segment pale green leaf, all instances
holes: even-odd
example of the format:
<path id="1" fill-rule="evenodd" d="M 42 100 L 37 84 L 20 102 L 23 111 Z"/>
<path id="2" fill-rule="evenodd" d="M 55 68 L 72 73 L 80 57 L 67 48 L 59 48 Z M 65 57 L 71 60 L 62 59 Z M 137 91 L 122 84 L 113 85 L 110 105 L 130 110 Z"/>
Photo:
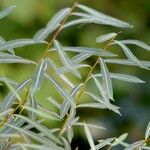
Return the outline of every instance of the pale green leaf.
<path id="1" fill-rule="evenodd" d="M 144 83 L 146 82 L 134 76 L 129 75 L 125 74 L 115 73 L 110 73 L 110 77 L 114 79 L 128 82 L 139 83 Z M 102 77 L 102 74 L 98 73 L 98 74 L 93 75 L 96 77 Z"/>
<path id="2" fill-rule="evenodd" d="M 45 73 L 45 75 L 46 79 L 50 81 L 55 87 L 57 90 L 61 95 L 64 99 L 65 100 L 66 100 L 72 104 L 73 102 L 74 104 L 74 100 L 68 92 L 64 90 L 62 86 L 55 80 L 50 76 L 49 75 Z"/>
<path id="3" fill-rule="evenodd" d="M 70 70 L 71 72 L 72 73 L 79 78 L 81 78 L 81 76 L 78 70 L 77 70 L 73 67 L 72 63 L 69 58 L 67 54 L 66 54 L 64 50 L 63 52 L 63 49 L 60 44 L 56 39 L 54 42 L 54 46 L 58 51 L 58 53 L 60 57 L 62 64 Z"/>
<path id="4" fill-rule="evenodd" d="M 15 5 L 13 6 L 9 6 L 11 7 L 6 8 L 2 11 L 0 13 L 0 19 L 1 19 L 5 17 L 13 11 L 15 7 Z"/>
<path id="5" fill-rule="evenodd" d="M 87 125 L 86 124 L 85 122 L 84 124 L 84 130 L 86 134 L 86 136 L 88 140 L 89 144 L 91 148 L 91 150 L 96 150 L 93 138 L 89 129 Z"/>
<path id="6" fill-rule="evenodd" d="M 95 146 L 96 148 L 96 150 L 98 150 L 106 146 L 111 144 L 111 142 L 116 138 L 107 138 L 109 139 L 102 140 L 98 140 L 99 142 L 100 143 Z"/>
<path id="7" fill-rule="evenodd" d="M 150 120 L 149 122 L 146 129 L 145 135 L 145 139 L 148 139 L 150 136 Z"/>
<path id="8" fill-rule="evenodd" d="M 99 61 L 101 68 L 103 83 L 103 84 L 106 89 L 107 97 L 112 100 L 113 100 L 113 90 L 112 83 L 109 71 L 106 65 L 103 60 L 104 59 L 100 59 L 100 63 Z"/>
<path id="9" fill-rule="evenodd" d="M 136 66 L 138 66 L 138 64 L 136 64 L 132 61 L 128 59 L 105 59 L 104 61 L 107 63 L 116 64 L 117 64 L 121 65 L 119 64 L 123 65 Z M 140 61 L 144 66 L 149 67 L 150 67 L 150 61 Z"/>
<path id="10" fill-rule="evenodd" d="M 44 72 L 47 68 L 46 62 L 44 58 L 41 62 L 41 63 L 38 64 L 35 71 L 33 75 L 32 82 L 30 90 L 31 90 L 31 94 L 34 95 L 34 92 L 38 90 L 39 90 L 40 87 L 42 83 L 44 76 Z"/>
<path id="11" fill-rule="evenodd" d="M 117 44 L 121 47 L 128 59 L 132 61 L 139 66 L 139 67 L 144 68 L 149 70 L 150 69 L 145 66 L 144 65 L 140 60 L 135 57 L 135 56 L 127 46 L 122 43 L 118 41 L 115 41 L 114 44 Z"/>
<path id="12" fill-rule="evenodd" d="M 111 146 L 115 146 L 119 144 L 125 140 L 127 138 L 128 134 L 129 133 L 125 133 L 119 136 L 119 137 L 115 139 L 113 143 L 112 142 Z"/>
<path id="13" fill-rule="evenodd" d="M 0 52 L 0 63 L 4 64 L 7 63 L 7 64 L 10 63 L 15 63 L 30 64 L 34 64 L 36 63 L 32 61 L 18 56 L 6 53 Z"/>
<path id="14" fill-rule="evenodd" d="M 129 40 L 124 40 L 120 41 L 121 43 L 129 45 L 136 45 L 146 50 L 150 51 L 150 46 L 143 42 L 138 40 L 128 39 Z"/>
<path id="15" fill-rule="evenodd" d="M 98 43 L 102 43 L 109 40 L 113 39 L 117 34 L 115 33 L 108 33 L 108 34 L 100 36 L 97 38 L 96 39 L 97 44 Z"/>
<path id="16" fill-rule="evenodd" d="M 139 148 L 143 146 L 145 142 L 144 140 L 139 140 L 141 141 L 138 141 L 130 145 L 123 150 L 133 150 Z"/>
<path id="17" fill-rule="evenodd" d="M 89 14 L 91 17 L 92 18 L 94 18 L 96 23 L 109 25 L 117 27 L 126 28 L 133 27 L 127 23 L 115 18 L 109 16 L 95 10 L 91 8 L 84 5 L 79 4 L 78 7 L 82 10 Z"/>
<path id="18" fill-rule="evenodd" d="M 8 110 L 12 105 L 15 101 L 16 100 L 16 96 L 15 93 L 9 92 L 8 94 L 3 101 L 2 106 L 2 107 L 4 110 Z M 16 91 L 17 93 L 22 91 L 25 87 L 30 81 L 30 79 L 28 80 L 26 80 L 17 86 Z"/>
<path id="19" fill-rule="evenodd" d="M 15 39 L 17 40 L 12 40 L 8 41 L 2 46 L 0 47 L 0 51 L 11 48 L 17 48 L 29 45 L 33 45 L 37 43 L 38 42 L 36 42 L 32 39 Z M 44 41 L 40 41 L 40 43 L 46 43 Z"/>
<path id="20" fill-rule="evenodd" d="M 14 110 L 15 109 L 8 109 L 8 110 L 1 112 L 0 113 L 0 118 L 2 118 L 8 115 L 11 115 Z"/>
<path id="21" fill-rule="evenodd" d="M 65 51 L 75 52 L 80 53 L 86 53 L 97 56 L 108 57 L 113 57 L 118 56 L 110 52 L 106 51 L 102 49 L 89 47 L 63 47 L 61 48 Z M 53 48 L 48 51 L 54 51 L 58 50 L 55 48 Z"/>

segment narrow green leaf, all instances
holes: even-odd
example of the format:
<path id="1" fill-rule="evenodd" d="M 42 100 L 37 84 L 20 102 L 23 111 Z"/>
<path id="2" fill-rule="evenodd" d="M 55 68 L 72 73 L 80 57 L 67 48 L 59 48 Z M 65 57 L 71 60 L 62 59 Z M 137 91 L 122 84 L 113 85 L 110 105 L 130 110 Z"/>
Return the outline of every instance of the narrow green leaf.
<path id="1" fill-rule="evenodd" d="M 105 130 L 106 128 L 99 126 L 98 126 L 94 124 L 86 124 L 89 128 L 98 129 Z M 73 124 L 75 126 L 84 126 L 84 123 L 82 122 L 78 122 Z"/>
<path id="2" fill-rule="evenodd" d="M 11 48 L 17 48 L 29 45 L 33 45 L 37 43 L 38 42 L 36 42 L 32 39 L 18 39 L 14 40 L 11 40 L 7 42 L 2 46 L 0 47 L 0 51 Z M 44 41 L 40 41 L 40 43 L 46 43 Z"/>
<path id="3" fill-rule="evenodd" d="M 104 61 L 107 63 L 116 64 L 117 64 L 121 65 L 119 64 L 123 65 L 136 66 L 138 66 L 138 64 L 136 64 L 132 61 L 128 59 L 105 59 Z M 149 67 L 150 67 L 150 61 L 140 61 L 144 66 Z"/>
<path id="4" fill-rule="evenodd" d="M 42 83 L 44 75 L 44 71 L 48 68 L 47 67 L 45 59 L 43 59 L 40 64 L 38 64 L 35 71 L 33 75 L 31 89 L 31 94 L 34 95 L 34 92 L 38 90 L 39 90 L 40 87 Z"/>
<path id="5" fill-rule="evenodd" d="M 124 40 L 120 41 L 121 43 L 129 45 L 136 45 L 146 50 L 150 51 L 150 46 L 143 42 L 138 40 L 128 39 L 130 40 Z"/>
<path id="6" fill-rule="evenodd" d="M 69 142 L 63 137 L 61 137 L 62 140 L 64 144 L 64 149 L 67 150 L 71 150 L 71 146 Z"/>
<path id="7" fill-rule="evenodd" d="M 63 27 L 63 29 L 66 28 L 76 25 L 81 24 L 93 23 L 94 21 L 94 19 L 92 18 L 82 18 L 78 19 L 75 19 L 66 23 Z"/>
<path id="8" fill-rule="evenodd" d="M 100 63 L 99 61 L 101 68 L 103 83 L 104 87 L 106 87 L 106 89 L 107 97 L 112 100 L 113 100 L 113 90 L 112 83 L 109 71 L 106 65 L 103 60 L 104 59 L 100 59 Z"/>
<path id="9" fill-rule="evenodd" d="M 32 120 L 28 119 L 28 118 L 21 115 L 14 115 L 17 117 L 24 120 L 28 123 L 33 125 L 34 127 L 40 131 L 46 136 L 50 139 L 54 141 L 50 143 L 54 144 L 54 142 L 58 142 L 58 140 L 50 131 L 49 133 L 49 129 L 46 127 Z"/>
<path id="10" fill-rule="evenodd" d="M 96 150 L 98 150 L 106 146 L 111 144 L 111 142 L 116 138 L 107 138 L 109 139 L 102 140 L 98 140 L 99 142 L 100 143 L 95 146 L 96 148 Z"/>
<path id="11" fill-rule="evenodd" d="M 67 137 L 70 143 L 71 143 L 74 136 L 74 132 L 72 127 L 68 126 L 70 127 L 68 127 L 66 133 L 67 131 Z"/>
<path id="12" fill-rule="evenodd" d="M 74 56 L 71 60 L 72 64 L 78 64 L 83 61 L 92 56 L 93 55 L 88 53 L 82 52 L 79 54 Z"/>
<path id="13" fill-rule="evenodd" d="M 134 56 L 130 49 L 125 45 L 118 41 L 115 41 L 114 44 L 117 44 L 121 47 L 128 59 L 132 61 L 139 66 L 139 67 L 144 68 L 149 70 L 149 67 L 148 69 L 145 65 L 144 67 L 144 63 L 143 65 L 142 62 Z"/>
<path id="14" fill-rule="evenodd" d="M 110 73 L 110 77 L 114 79 L 128 82 L 139 83 L 144 83 L 146 82 L 134 76 L 129 75 L 125 74 L 115 73 Z M 98 73 L 100 74 L 96 74 L 93 76 L 98 77 L 102 77 L 102 74 Z"/>
<path id="15" fill-rule="evenodd" d="M 72 64 L 68 56 L 65 52 L 65 50 L 64 52 L 60 44 L 56 39 L 54 42 L 54 46 L 58 51 L 62 64 L 70 70 L 73 74 L 79 78 L 81 78 L 81 76 L 78 70 L 75 69 Z"/>
<path id="16" fill-rule="evenodd" d="M 36 150 L 53 150 L 53 149 L 47 146 L 34 144 L 30 144 L 24 143 L 26 144 L 22 143 L 22 145 L 20 142 L 19 144 L 15 144 L 12 146 L 17 146 L 22 148 L 26 148 L 22 150 L 34 149 L 33 150 L 35 149 Z"/>
<path id="17" fill-rule="evenodd" d="M 150 120 L 149 122 L 146 129 L 145 135 L 145 139 L 148 139 L 150 136 Z"/>
<path id="18" fill-rule="evenodd" d="M 96 39 L 97 44 L 98 43 L 102 43 L 109 40 L 113 39 L 117 34 L 115 33 L 109 33 L 105 35 L 103 35 L 101 36 Z"/>
<path id="19" fill-rule="evenodd" d="M 8 115 L 11 115 L 14 110 L 15 109 L 8 109 L 8 110 L 1 112 L 0 113 L 0 118 L 2 118 Z"/>
<path id="20" fill-rule="evenodd" d="M 55 98 L 49 97 L 48 96 L 47 100 L 56 107 L 60 109 L 61 105 L 61 104 L 54 99 Z"/>
<path id="21" fill-rule="evenodd" d="M 7 96 L 5 98 L 2 104 L 2 108 L 5 110 L 7 110 L 11 107 L 14 102 L 15 102 L 16 98 L 15 94 L 11 92 L 9 92 Z M 27 80 L 26 80 L 17 86 L 16 91 L 17 93 L 22 91 L 26 85 L 30 82 L 30 79 L 29 79 Z"/>
<path id="22" fill-rule="evenodd" d="M 47 138 L 44 138 L 33 132 L 24 130 L 21 128 L 13 126 L 13 125 L 8 124 L 6 125 L 16 130 L 17 131 L 18 131 L 24 134 L 37 141 L 37 142 L 41 142 L 39 143 L 51 146 L 51 143 L 47 142 L 47 140 L 44 140 Z"/>
<path id="23" fill-rule="evenodd" d="M 18 56 L 6 53 L 0 52 L 0 63 L 4 63 L 2 64 L 7 63 L 7 64 L 10 63 L 15 63 L 30 64 L 34 64 L 36 63 L 32 61 Z"/>
<path id="24" fill-rule="evenodd" d="M 86 124 L 85 122 L 84 124 L 84 128 L 86 135 L 87 138 L 90 146 L 91 148 L 91 150 L 96 150 L 95 146 L 94 141 L 91 134 L 89 129 L 87 125 Z"/>
<path id="25" fill-rule="evenodd" d="M 119 137 L 115 139 L 113 143 L 111 145 L 112 147 L 117 145 L 124 141 L 127 137 L 128 135 L 128 133 L 125 133 L 119 136 Z"/>
<path id="26" fill-rule="evenodd" d="M 102 49 L 97 48 L 85 47 L 63 47 L 61 48 L 65 51 L 75 52 L 80 53 L 86 53 L 97 56 L 108 57 L 113 57 L 118 56 L 110 52 L 106 51 Z M 54 51 L 58 50 L 55 48 L 53 48 L 48 51 Z"/>
<path id="27" fill-rule="evenodd" d="M 10 91 L 10 93 L 11 91 L 20 102 L 21 100 L 21 98 L 14 88 L 9 82 L 8 80 L 7 82 L 7 78 L 3 77 L 3 80 L 5 84 L 6 84 Z"/>
<path id="28" fill-rule="evenodd" d="M 65 100 L 66 100 L 72 104 L 73 102 L 74 104 L 74 101 L 70 94 L 65 91 L 59 83 L 47 74 L 45 72 L 45 76 L 47 80 L 48 80 L 54 85 L 57 90 L 61 95 L 64 99 Z"/>
<path id="29" fill-rule="evenodd" d="M 0 37 L 0 47 L 4 46 L 6 42 L 4 38 Z M 15 54 L 14 51 L 14 49 L 12 48 L 8 48 L 8 52 L 12 53 L 10 54 Z"/>
<path id="30" fill-rule="evenodd" d="M 123 150 L 133 150 L 141 147 L 144 146 L 145 141 L 143 140 L 139 140 L 141 141 L 138 141 L 130 145 Z"/>
<path id="31" fill-rule="evenodd" d="M 92 78 L 93 78 L 98 90 L 99 90 L 99 92 L 103 98 L 106 103 L 109 103 L 109 98 L 107 96 L 105 91 L 102 86 L 101 82 L 96 79 L 98 78 L 95 78 L 92 74 Z"/>
<path id="32" fill-rule="evenodd" d="M 109 16 L 95 10 L 91 8 L 84 5 L 78 4 L 78 7 L 82 10 L 89 14 L 90 16 L 91 14 L 91 17 L 95 19 L 95 22 L 102 24 L 110 25 L 113 26 L 117 27 L 126 28 L 133 27 L 127 23 L 115 18 Z"/>
<path id="33" fill-rule="evenodd" d="M 2 11 L 0 13 L 0 19 L 1 19 L 5 17 L 13 11 L 15 7 L 15 5 L 13 6 L 9 6 L 11 7 L 6 8 Z"/>
<path id="34" fill-rule="evenodd" d="M 92 103 L 85 103 L 77 105 L 77 108 L 93 108 L 106 109 L 107 107 L 102 103 L 96 103 L 90 102 Z"/>
<path id="35" fill-rule="evenodd" d="M 70 12 L 70 8 L 65 8 L 61 10 L 55 15 L 54 16 L 48 23 L 46 27 L 41 29 L 35 33 L 34 38 L 33 36 L 33 40 L 37 42 L 39 41 L 43 41 L 53 32 L 58 28 L 61 23 L 67 16 Z"/>
<path id="36" fill-rule="evenodd" d="M 34 113 L 40 117 L 50 120 L 60 121 L 60 118 L 57 117 L 47 112 L 42 111 L 38 109 L 30 108 L 32 107 L 25 106 L 25 109 Z"/>

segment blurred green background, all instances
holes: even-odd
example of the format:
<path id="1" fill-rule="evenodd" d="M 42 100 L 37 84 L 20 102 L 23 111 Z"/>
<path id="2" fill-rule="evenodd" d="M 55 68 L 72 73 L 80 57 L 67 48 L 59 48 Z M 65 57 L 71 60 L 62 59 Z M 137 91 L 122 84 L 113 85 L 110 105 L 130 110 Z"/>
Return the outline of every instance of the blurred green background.
<path id="1" fill-rule="evenodd" d="M 105 126 L 108 130 L 102 131 L 93 130 L 94 139 L 114 136 L 118 136 L 123 133 L 129 132 L 129 136 L 128 140 L 131 142 L 141 139 L 144 135 L 145 129 L 147 124 L 150 119 L 150 74 L 148 71 L 139 69 L 135 67 L 116 66 L 110 65 L 109 67 L 112 72 L 125 73 L 134 75 L 146 81 L 146 84 L 132 84 L 118 81 L 114 81 L 114 96 L 116 100 L 115 104 L 121 107 L 122 118 L 110 111 L 95 110 L 89 109 L 80 109 L 77 113 L 81 115 L 81 119 L 91 123 L 95 122 L 99 125 Z M 105 33 L 122 31 L 123 33 L 119 35 L 118 39 L 131 38 L 141 40 L 150 44 L 150 0 L 80 0 L 80 3 L 85 4 L 105 13 L 123 20 L 133 25 L 134 29 L 118 29 L 113 27 L 96 25 L 84 25 L 73 27 L 69 29 L 65 29 L 60 35 L 58 39 L 65 45 L 76 46 L 90 46 L 96 47 L 95 38 Z M 74 2 L 71 0 L 0 0 L 0 10 L 12 4 L 16 4 L 16 7 L 12 14 L 0 21 L 0 35 L 5 38 L 5 41 L 20 38 L 32 38 L 35 32 L 46 25 L 50 18 L 61 8 L 70 6 Z M 20 82 L 27 77 L 30 77 L 34 67 L 30 67 L 27 65 L 22 65 L 14 64 L 8 65 L 0 64 L 0 75 L 6 75 L 7 77 Z M 45 49 L 45 45 L 37 45 L 33 46 L 27 46 L 16 50 L 17 54 L 33 60 L 38 60 Z M 79 135 L 74 139 L 73 146 L 74 148 L 79 144 L 81 149 L 86 149 L 89 145 L 85 142 L 84 135 L 81 134 L 81 130 L 77 131 Z M 139 59 L 150 60 L 149 53 L 137 47 L 131 47 L 134 53 Z M 50 91 L 42 90 L 39 95 L 39 99 L 45 101 L 44 97 L 46 97 L 53 93 L 50 87 Z M 8 90 L 5 86 L 0 86 L 0 100 L 7 94 Z M 82 71 L 83 80 L 84 82 L 87 72 Z M 114 52 L 120 53 L 119 49 L 116 48 L 111 50 Z M 89 60 L 91 65 L 95 62 L 95 58 Z M 92 89 L 94 85 L 88 86 Z M 55 92 L 53 96 L 56 96 Z"/>

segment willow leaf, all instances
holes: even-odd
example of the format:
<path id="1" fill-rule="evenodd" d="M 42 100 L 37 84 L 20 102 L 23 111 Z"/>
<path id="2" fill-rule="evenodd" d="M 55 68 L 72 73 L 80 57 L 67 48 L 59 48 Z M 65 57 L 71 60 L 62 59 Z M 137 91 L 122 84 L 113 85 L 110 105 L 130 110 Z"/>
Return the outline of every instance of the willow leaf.
<path id="1" fill-rule="evenodd" d="M 5 110 L 7 110 L 11 107 L 14 102 L 15 102 L 16 98 L 15 94 L 11 92 L 9 92 L 7 96 L 5 98 L 2 104 L 2 108 Z M 25 87 L 30 81 L 30 79 L 29 79 L 27 80 L 26 80 L 17 86 L 16 91 L 17 93 L 22 91 Z"/>
<path id="2" fill-rule="evenodd" d="M 64 118 L 64 117 L 68 112 L 71 106 L 69 102 L 68 101 L 64 101 L 61 106 L 60 109 L 60 117 L 63 118 Z"/>
<path id="3" fill-rule="evenodd" d="M 115 33 L 108 33 L 110 34 L 103 35 L 97 38 L 96 39 L 97 44 L 98 43 L 102 43 L 109 40 L 113 39 L 117 34 Z"/>
<path id="4" fill-rule="evenodd" d="M 35 91 L 39 90 L 40 87 L 42 83 L 44 75 L 44 72 L 47 68 L 46 62 L 44 58 L 39 65 L 38 63 L 38 66 L 37 66 L 33 76 L 31 88 L 31 91 L 32 95 L 33 95 Z"/>
<path id="5" fill-rule="evenodd" d="M 143 65 L 142 62 L 134 56 L 130 49 L 125 45 L 118 41 L 115 41 L 114 43 L 119 45 L 122 49 L 127 57 L 129 59 L 139 66 L 139 67 L 144 68 L 149 70 L 149 67 L 148 69 L 145 65 L 144 67 L 144 63 Z"/>
<path id="6" fill-rule="evenodd" d="M 109 95 L 106 95 L 106 93 L 102 86 L 101 82 L 96 79 L 98 78 L 95 78 L 92 74 L 92 78 L 93 78 L 97 88 L 99 91 L 99 92 L 103 98 L 106 103 L 109 103 L 109 98 L 107 96 Z"/>
<path id="7" fill-rule="evenodd" d="M 136 45 L 146 50 L 150 51 L 150 46 L 143 42 L 138 40 L 128 39 L 130 40 L 124 40 L 120 41 L 121 43 L 129 45 Z"/>
<path id="8" fill-rule="evenodd" d="M 67 138 L 69 141 L 71 143 L 74 136 L 74 132 L 73 128 L 69 126 L 69 128 L 68 126 L 66 133 L 67 131 Z"/>
<path id="9" fill-rule="evenodd" d="M 8 110 L 1 112 L 0 113 L 0 118 L 2 118 L 8 115 L 11 115 L 14 110 L 15 109 L 8 109 Z"/>
<path id="10" fill-rule="evenodd" d="M 149 122 L 146 129 L 145 135 L 145 139 L 148 139 L 150 136 L 150 120 Z"/>
<path id="11" fill-rule="evenodd" d="M 106 109 L 107 107 L 102 103 L 94 103 L 90 102 L 92 103 L 85 103 L 77 105 L 77 108 L 93 108 Z"/>
<path id="12" fill-rule="evenodd" d="M 79 54 L 74 56 L 71 60 L 72 64 L 78 64 L 83 61 L 92 56 L 92 54 L 82 52 L 82 53 Z"/>
<path id="13" fill-rule="evenodd" d="M 83 85 L 83 83 L 82 83 L 78 85 L 72 89 L 71 94 L 72 98 L 73 96 L 74 98 L 79 91 Z"/>
<path id="14" fill-rule="evenodd" d="M 91 134 L 89 129 L 87 125 L 86 124 L 85 122 L 84 124 L 84 130 L 86 134 L 86 136 L 88 140 L 89 144 L 91 148 L 91 150 L 96 150 L 95 146 L 94 141 Z"/>
<path id="15" fill-rule="evenodd" d="M 2 46 L 0 47 L 0 51 L 7 49 L 13 48 L 17 48 L 29 45 L 33 45 L 37 43 L 32 39 L 15 39 L 17 40 L 12 40 L 8 41 Z M 46 43 L 42 41 L 41 41 L 40 43 Z"/>
<path id="16" fill-rule="evenodd" d="M 4 38 L 0 37 L 0 47 L 4 46 L 4 45 L 6 42 Z M 8 48 L 8 52 L 12 53 L 10 54 L 15 54 L 14 51 L 14 49 L 12 48 Z"/>
<path id="17" fill-rule="evenodd" d="M 33 36 L 33 40 L 38 42 L 39 41 L 43 41 L 53 32 L 58 28 L 60 24 L 67 16 L 70 12 L 70 8 L 65 8 L 61 10 L 55 15 L 54 16 L 48 23 L 46 27 L 41 29 L 35 33 L 34 38 Z"/>
<path id="18" fill-rule="evenodd" d="M 0 13 L 0 19 L 1 19 L 5 17 L 13 11 L 15 7 L 15 5 L 13 6 L 9 6 L 11 7 L 6 8 L 2 11 Z"/>
<path id="19" fill-rule="evenodd" d="M 48 146 L 41 145 L 35 144 L 30 144 L 24 143 L 26 144 L 22 143 L 22 145 L 20 142 L 19 144 L 15 144 L 12 146 L 16 146 L 21 148 L 24 150 L 32 149 L 35 150 L 33 149 L 38 150 L 44 150 L 42 149 L 47 150 L 54 150 Z M 23 148 L 24 148 L 25 149 L 23 149 Z"/>
<path id="20" fill-rule="evenodd" d="M 133 66 L 138 66 L 138 64 L 136 64 L 132 61 L 128 59 L 107 59 L 103 60 L 107 63 L 116 64 L 126 65 Z M 141 61 L 140 59 L 140 61 L 144 66 L 149 67 L 150 67 L 150 61 Z"/>
<path id="21" fill-rule="evenodd" d="M 75 52 L 80 53 L 84 52 L 82 53 L 87 53 L 92 55 L 106 57 L 113 57 L 118 56 L 112 53 L 98 48 L 84 47 L 63 47 L 61 48 L 65 51 Z M 52 49 L 49 50 L 51 51 L 56 51 L 57 49 L 56 48 L 52 48 Z"/>
<path id="22" fill-rule="evenodd" d="M 97 24 L 99 22 L 103 24 L 109 25 L 117 27 L 126 28 L 133 27 L 127 23 L 115 18 L 109 16 L 95 10 L 91 8 L 84 5 L 78 4 L 78 7 L 82 10 L 89 14 L 97 20 Z"/>
<path id="23" fill-rule="evenodd" d="M 90 123 L 86 124 L 89 128 L 98 129 L 100 129 L 105 130 L 106 128 L 99 126 L 98 126 L 94 124 L 88 124 Z M 84 126 L 84 123 L 82 122 L 78 122 L 73 124 L 75 125 L 73 126 Z"/>
<path id="24" fill-rule="evenodd" d="M 61 105 L 61 104 L 54 99 L 55 98 L 49 97 L 48 96 L 47 100 L 56 107 L 60 109 Z"/>
<path id="25" fill-rule="evenodd" d="M 26 106 L 25 109 L 36 114 L 36 115 L 45 119 L 51 120 L 60 121 L 60 118 L 57 117 L 52 114 L 51 114 L 47 112 L 45 112 L 39 109 L 36 109 Z"/>
<path id="26" fill-rule="evenodd" d="M 127 138 L 128 134 L 129 133 L 125 133 L 119 136 L 119 137 L 115 139 L 113 143 L 112 142 L 111 146 L 115 146 L 119 144 L 125 140 Z"/>
<path id="27" fill-rule="evenodd" d="M 125 74 L 115 73 L 110 73 L 110 76 L 111 78 L 123 81 L 137 83 L 144 83 L 146 82 L 134 76 L 129 75 Z M 102 74 L 98 73 L 100 74 L 96 74 L 93 76 L 98 77 L 102 77 Z"/>
<path id="28" fill-rule="evenodd" d="M 85 24 L 94 22 L 94 19 L 92 18 L 81 18 L 79 19 L 75 19 L 71 21 L 66 23 L 63 27 L 63 28 L 67 28 L 75 25 L 81 24 Z"/>
<path id="29" fill-rule="evenodd" d="M 65 8 L 61 10 L 55 15 L 54 16 L 49 22 L 48 21 L 47 27 L 56 26 L 60 25 L 60 24 L 69 14 L 71 10 L 70 8 Z"/>
<path id="30" fill-rule="evenodd" d="M 18 56 L 6 53 L 0 52 L 0 63 L 4 63 L 2 64 L 7 63 L 7 64 L 10 63 L 15 63 L 30 64 L 34 64 L 36 63 L 32 61 Z"/>
<path id="31" fill-rule="evenodd" d="M 105 88 L 106 86 L 106 92 L 109 99 L 113 100 L 113 90 L 112 83 L 109 71 L 106 65 L 103 60 L 104 59 L 100 59 L 101 73 L 102 71 L 103 84 Z"/>
<path id="32" fill-rule="evenodd" d="M 60 44 L 56 39 L 54 42 L 54 46 L 58 51 L 62 64 L 70 70 L 73 74 L 79 78 L 81 78 L 81 76 L 79 72 L 79 71 L 76 70 L 73 66 L 68 56 L 65 52 L 65 50 L 64 52 Z"/>
<path id="33" fill-rule="evenodd" d="M 96 148 L 96 150 L 98 150 L 106 146 L 111 144 L 111 142 L 116 138 L 107 138 L 109 139 L 102 140 L 98 140 L 99 142 L 100 143 L 95 146 Z"/>
<path id="34" fill-rule="evenodd" d="M 17 131 L 18 131 L 26 135 L 40 143 L 46 145 L 46 146 L 55 147 L 56 149 L 56 145 L 54 145 L 49 141 L 51 140 L 47 140 L 47 138 L 42 137 L 35 133 L 31 131 L 28 131 L 24 130 L 21 128 L 13 126 L 13 125 L 8 124 L 6 125 L 16 130 Z"/>
<path id="35" fill-rule="evenodd" d="M 63 74 L 67 72 L 68 72 L 72 73 L 72 69 L 69 68 L 65 66 L 64 67 L 58 68 L 57 71 L 58 74 Z M 73 64 L 72 67 L 73 68 L 77 70 L 78 69 L 84 68 L 88 68 L 91 67 L 87 64 Z M 78 75 L 79 79 L 80 78 L 82 77 Z"/>
<path id="36" fill-rule="evenodd" d="M 45 75 L 46 79 L 50 81 L 55 87 L 59 93 L 60 93 L 63 98 L 72 104 L 73 102 L 74 104 L 74 100 L 69 93 L 66 92 L 59 83 L 47 74 L 45 72 Z"/>
<path id="37" fill-rule="evenodd" d="M 32 120 L 28 119 L 28 118 L 21 115 L 15 115 L 16 117 L 24 120 L 28 123 L 33 125 L 33 127 L 34 127 L 40 131 L 46 136 L 52 140 L 54 141 L 52 142 L 50 143 L 55 144 L 53 142 L 58 142 L 58 139 L 51 133 L 50 133 L 48 128 Z M 59 142 L 60 144 L 60 141 Z"/>
<path id="38" fill-rule="evenodd" d="M 62 73 L 61 74 L 56 74 L 64 81 L 66 81 L 64 82 L 72 88 L 74 88 L 74 84 Z M 48 66 L 49 64 L 55 71 L 57 73 L 57 67 L 55 63 L 50 59 L 47 59 Z"/>
<path id="39" fill-rule="evenodd" d="M 71 146 L 69 142 L 63 137 L 61 137 L 62 140 L 64 144 L 64 149 L 67 150 L 71 150 Z"/>
<path id="40" fill-rule="evenodd" d="M 144 146 L 145 141 L 143 140 L 139 140 L 141 141 L 138 141 L 130 145 L 123 150 L 131 150 Z"/>

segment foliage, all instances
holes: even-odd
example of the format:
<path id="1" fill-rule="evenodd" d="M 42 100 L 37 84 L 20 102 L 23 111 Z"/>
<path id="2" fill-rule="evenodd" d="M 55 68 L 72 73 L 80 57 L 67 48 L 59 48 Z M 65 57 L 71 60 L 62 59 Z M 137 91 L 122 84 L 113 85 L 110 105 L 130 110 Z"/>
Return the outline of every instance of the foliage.
<path id="1" fill-rule="evenodd" d="M 7 85 L 10 91 L 1 103 L 0 112 L 0 149 L 4 150 L 6 149 L 15 150 L 22 149 L 63 150 L 71 150 L 71 143 L 74 136 L 74 130 L 76 127 L 83 127 L 89 143 L 91 150 L 97 150 L 107 146 L 108 150 L 114 147 L 120 145 L 126 150 L 141 149 L 150 149 L 148 145 L 150 134 L 150 123 L 149 123 L 145 132 L 145 138 L 132 144 L 129 144 L 124 141 L 127 137 L 127 133 L 120 135 L 122 136 L 98 140 L 96 145 L 91 133 L 90 128 L 96 128 L 100 130 L 104 130 L 104 127 L 100 127 L 94 124 L 90 124 L 86 123 L 80 119 L 77 113 L 77 109 L 83 108 L 108 109 L 120 115 L 121 115 L 120 108 L 114 105 L 113 87 L 112 80 L 113 79 L 129 82 L 140 83 L 144 83 L 144 81 L 138 78 L 128 74 L 113 73 L 108 69 L 108 64 L 135 66 L 149 70 L 150 62 L 148 61 L 139 60 L 128 47 L 128 45 L 136 45 L 150 52 L 150 46 L 141 41 L 132 39 L 122 40 L 116 40 L 120 33 L 110 33 L 97 37 L 96 41 L 99 46 L 98 48 L 86 47 L 62 46 L 58 40 L 58 36 L 61 31 L 74 25 L 92 23 L 102 25 L 113 26 L 119 28 L 133 28 L 130 24 L 104 14 L 86 6 L 80 4 L 76 1 L 71 8 L 65 8 L 61 10 L 48 22 L 46 26 L 37 32 L 32 39 L 17 39 L 9 41 L 5 41 L 1 36 L 0 41 L 0 63 L 6 64 L 9 63 L 18 63 L 25 64 L 29 66 L 34 65 L 35 70 L 30 78 L 18 83 L 4 76 L 0 76 L 0 80 L 3 84 Z M 17 48 L 29 45 L 34 45 L 36 44 L 45 44 L 47 47 L 40 59 L 36 62 L 17 56 L 15 52 Z M 62 97 L 63 100 L 57 100 L 50 95 L 44 98 L 55 108 L 51 109 L 40 104 L 38 100 L 38 93 L 43 86 L 43 81 L 50 83 L 50 89 L 53 86 L 58 94 Z M 125 55 L 127 59 L 121 59 L 118 55 L 108 51 L 112 46 L 118 45 Z M 0 18 L 3 18 L 13 11 L 14 6 L 11 6 L 0 13 Z M 97 93 L 85 90 L 90 80 L 93 83 L 97 89 Z M 59 122 L 61 126 L 56 126 L 53 128 L 48 127 L 45 123 L 48 119 L 49 123 L 52 120 Z M 61 66 L 48 56 L 52 53 L 57 53 L 60 59 Z M 87 75 L 86 80 L 82 82 L 81 67 L 83 70 L 88 67 L 89 71 Z M 79 102 L 82 95 L 85 95 L 91 99 L 90 101 L 83 103 Z M 93 66 L 90 66 L 87 59 L 91 57 L 97 58 Z M 69 78 L 68 74 L 78 79 L 78 83 L 74 83 L 74 81 Z M 94 72 L 96 67 L 99 65 L 99 72 Z M 75 55 L 71 58 L 68 52 L 69 52 Z M 72 20 L 68 20 L 72 15 Z M 101 43 L 105 45 L 103 49 Z M 51 40 L 48 39 L 51 34 Z M 62 85 L 63 81 L 66 86 Z M 77 12 L 73 11 L 77 8 Z"/>

